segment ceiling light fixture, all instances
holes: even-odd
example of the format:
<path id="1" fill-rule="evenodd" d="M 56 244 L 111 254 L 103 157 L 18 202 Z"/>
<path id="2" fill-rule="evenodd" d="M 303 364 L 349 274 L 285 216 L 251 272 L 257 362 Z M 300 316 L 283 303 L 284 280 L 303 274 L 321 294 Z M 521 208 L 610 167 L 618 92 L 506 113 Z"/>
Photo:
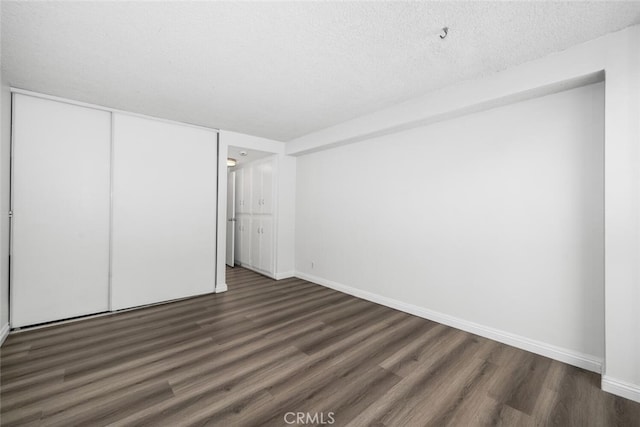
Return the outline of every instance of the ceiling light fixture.
<path id="1" fill-rule="evenodd" d="M 237 162 L 236 159 L 232 158 L 228 158 L 227 161 L 227 166 L 230 167 L 236 166 Z"/>
<path id="2" fill-rule="evenodd" d="M 242 156 L 247 156 L 248 152 L 247 154 L 247 151 L 240 151 L 239 155 L 240 154 Z"/>

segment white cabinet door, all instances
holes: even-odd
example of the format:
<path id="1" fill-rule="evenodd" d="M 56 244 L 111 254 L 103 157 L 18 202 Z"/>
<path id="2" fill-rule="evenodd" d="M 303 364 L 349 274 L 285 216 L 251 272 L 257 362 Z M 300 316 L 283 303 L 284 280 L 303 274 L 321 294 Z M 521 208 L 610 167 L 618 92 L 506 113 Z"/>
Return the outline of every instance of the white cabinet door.
<path id="1" fill-rule="evenodd" d="M 251 187 L 252 191 L 251 202 L 251 212 L 255 214 L 263 214 L 272 213 L 273 207 L 273 172 L 274 168 L 273 163 L 273 159 L 268 159 L 254 163 L 250 168 L 252 174 Z"/>
<path id="2" fill-rule="evenodd" d="M 236 222 L 238 235 L 236 240 L 237 246 L 236 256 L 239 263 L 243 265 L 251 265 L 250 261 L 251 259 L 251 224 L 250 217 L 242 215 L 238 217 Z"/>
<path id="3" fill-rule="evenodd" d="M 242 205 L 244 213 L 251 213 L 251 203 L 253 191 L 252 184 L 252 180 L 253 172 L 251 168 L 243 168 L 244 179 L 243 184 L 243 200 Z"/>
<path id="4" fill-rule="evenodd" d="M 115 310 L 212 292 L 215 288 L 216 208 L 217 154 L 216 135 L 213 131 L 114 113 L 114 137 L 112 279 L 112 305 Z"/>
<path id="5" fill-rule="evenodd" d="M 260 239 L 260 254 L 259 263 L 256 267 L 268 273 L 273 273 L 273 228 L 272 226 L 273 222 L 271 217 L 263 217 L 260 222 L 260 229 L 259 233 Z"/>
<path id="6" fill-rule="evenodd" d="M 260 212 L 265 214 L 272 213 L 273 209 L 273 160 L 270 159 L 258 165 L 261 177 L 261 199 Z"/>
<path id="7" fill-rule="evenodd" d="M 250 222 L 251 247 L 250 266 L 256 269 L 269 273 L 273 273 L 273 222 L 271 217 L 267 216 L 252 216 Z"/>
<path id="8" fill-rule="evenodd" d="M 260 254 L 261 256 L 260 247 L 261 240 L 260 231 L 261 221 L 259 217 L 253 216 L 250 221 L 250 231 L 251 241 L 250 248 L 251 246 L 250 257 L 250 265 L 254 268 L 259 268 L 260 262 Z"/>
<path id="9" fill-rule="evenodd" d="M 12 206 L 14 214 L 12 225 L 11 312 L 11 325 L 17 327 L 108 311 L 109 226 L 111 113 L 107 112 L 23 95 L 15 94 L 13 116 L 14 145 L 13 150 Z"/>
<path id="10" fill-rule="evenodd" d="M 241 168 L 234 171 L 235 175 L 235 213 L 244 213 L 242 205 L 243 195 L 244 172 Z"/>
<path id="11" fill-rule="evenodd" d="M 250 201 L 251 195 L 251 172 L 250 168 L 240 168 L 236 170 L 236 213 L 249 213 L 251 210 Z"/>
<path id="12" fill-rule="evenodd" d="M 241 224 L 242 218 L 240 215 L 236 215 L 236 220 L 234 224 L 235 228 L 235 237 L 234 254 L 235 262 L 240 264 L 244 263 L 243 262 L 241 251 L 242 245 L 242 228 Z"/>
<path id="13" fill-rule="evenodd" d="M 252 177 L 251 180 L 251 188 L 252 192 L 251 197 L 251 212 L 255 214 L 261 213 L 262 189 L 262 175 L 261 170 L 258 164 L 253 164 L 250 168 Z"/>

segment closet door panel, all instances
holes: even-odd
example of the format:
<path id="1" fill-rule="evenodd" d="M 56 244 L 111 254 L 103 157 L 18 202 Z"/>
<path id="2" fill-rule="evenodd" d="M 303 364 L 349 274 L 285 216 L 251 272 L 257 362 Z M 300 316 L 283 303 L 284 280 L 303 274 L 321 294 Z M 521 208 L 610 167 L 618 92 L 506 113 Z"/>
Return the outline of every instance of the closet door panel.
<path id="1" fill-rule="evenodd" d="M 250 171 L 251 177 L 251 212 L 255 214 L 260 213 L 262 208 L 262 177 L 261 170 L 259 165 L 253 165 L 249 168 L 246 169 Z"/>
<path id="2" fill-rule="evenodd" d="M 253 189 L 252 186 L 253 175 L 251 167 L 246 167 L 241 170 L 243 170 L 243 202 L 242 204 L 244 213 L 251 213 L 252 209 L 252 198 L 256 190 Z"/>
<path id="3" fill-rule="evenodd" d="M 217 151 L 215 133 L 207 130 L 114 113 L 113 233 L 112 246 L 112 305 L 115 310 L 212 292 L 215 287 L 216 209 Z"/>
<path id="4" fill-rule="evenodd" d="M 273 264 L 273 222 L 270 217 L 266 217 L 261 220 L 260 243 L 260 263 L 258 268 L 266 272 L 273 273 L 274 270 L 272 266 Z"/>
<path id="5" fill-rule="evenodd" d="M 253 217 L 250 221 L 250 241 L 250 257 L 249 264 L 254 268 L 259 268 L 260 260 L 260 244 L 261 238 L 260 234 L 261 220 L 257 217 Z"/>
<path id="6" fill-rule="evenodd" d="M 261 172 L 262 182 L 262 194 L 261 213 L 273 213 L 273 175 L 274 169 L 273 164 L 273 160 L 268 160 L 270 161 L 266 161 L 259 166 Z"/>
<path id="7" fill-rule="evenodd" d="M 235 207 L 236 213 L 245 213 L 244 204 L 244 169 L 238 169 L 235 171 L 236 175 L 236 184 Z"/>
<path id="8" fill-rule="evenodd" d="M 236 264 L 241 264 L 243 262 L 241 250 L 242 248 L 242 217 L 237 214 L 236 219 L 234 224 L 235 228 L 235 237 L 234 254 Z"/>
<path id="9" fill-rule="evenodd" d="M 108 304 L 110 162 L 110 138 L 111 116 L 108 112 L 14 93 L 13 128 L 14 135 L 12 193 L 13 200 L 12 245 L 11 321 L 13 327 L 18 327 L 107 311 Z"/>
<path id="10" fill-rule="evenodd" d="M 251 248 L 252 242 L 256 239 L 252 239 L 251 226 L 251 218 L 247 216 L 244 216 L 241 221 L 242 221 L 241 253 L 241 263 L 245 265 L 251 265 Z"/>

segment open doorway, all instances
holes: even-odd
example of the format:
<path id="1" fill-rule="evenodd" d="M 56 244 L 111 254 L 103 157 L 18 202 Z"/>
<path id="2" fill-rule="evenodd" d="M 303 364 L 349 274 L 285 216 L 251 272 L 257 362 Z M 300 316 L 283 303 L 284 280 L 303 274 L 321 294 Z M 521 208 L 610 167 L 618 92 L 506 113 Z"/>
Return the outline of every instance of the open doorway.
<path id="1" fill-rule="evenodd" d="M 239 237 L 240 234 L 238 229 L 243 227 L 242 219 L 237 216 L 242 210 L 239 204 L 243 203 L 243 198 L 239 197 L 239 193 L 244 191 L 245 184 L 249 184 L 243 177 L 237 178 L 238 171 L 247 165 L 274 154 L 272 153 L 235 146 L 228 146 L 227 175 L 227 191 L 226 252 L 225 263 L 230 267 L 235 267 L 241 258 L 241 252 L 245 249 Z"/>

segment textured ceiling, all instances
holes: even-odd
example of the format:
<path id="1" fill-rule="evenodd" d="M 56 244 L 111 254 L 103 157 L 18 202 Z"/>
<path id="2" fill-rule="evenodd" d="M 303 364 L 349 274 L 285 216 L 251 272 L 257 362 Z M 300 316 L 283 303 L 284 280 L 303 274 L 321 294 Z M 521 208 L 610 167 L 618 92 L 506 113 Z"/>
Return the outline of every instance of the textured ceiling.
<path id="1" fill-rule="evenodd" d="M 500 70 L 640 22 L 640 2 L 615 3 L 611 2 L 282 2 L 2 2 L 2 55 L 3 79 L 13 86 L 121 109 L 285 141 L 400 102 L 443 86 Z M 438 36 L 440 27 L 450 26 L 449 36 L 443 41 Z"/>

